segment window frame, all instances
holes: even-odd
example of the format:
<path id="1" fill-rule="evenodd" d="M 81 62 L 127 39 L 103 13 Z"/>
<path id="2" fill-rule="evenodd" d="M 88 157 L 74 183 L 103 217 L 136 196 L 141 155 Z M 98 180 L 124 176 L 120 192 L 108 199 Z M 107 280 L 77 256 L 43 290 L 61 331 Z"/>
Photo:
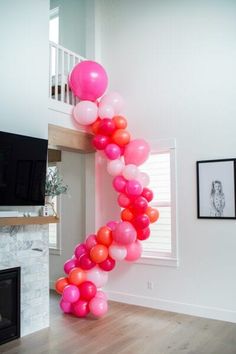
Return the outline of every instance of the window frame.
<path id="1" fill-rule="evenodd" d="M 50 246 L 50 241 L 49 244 L 49 254 L 52 255 L 59 255 L 59 257 L 62 253 L 62 249 L 61 232 L 61 205 L 62 199 L 60 194 L 58 197 L 57 195 L 57 209 L 56 211 L 59 216 L 60 214 L 60 222 L 58 223 L 56 223 L 56 229 L 57 237 L 56 247 L 54 247 Z M 48 163 L 48 167 L 52 166 L 56 166 L 58 168 L 59 174 L 61 171 L 61 163 L 59 162 L 50 162 L 52 163 Z"/>
<path id="2" fill-rule="evenodd" d="M 170 266 L 177 267 L 179 264 L 178 256 L 178 252 L 177 215 L 177 207 L 176 188 L 177 184 L 176 177 L 176 140 L 172 138 L 172 139 L 153 140 L 149 141 L 151 149 L 151 153 L 163 153 L 167 152 L 170 153 L 170 176 L 171 200 L 170 204 L 171 208 L 171 250 L 172 248 L 171 254 L 165 254 L 164 251 L 162 256 L 160 252 L 154 252 L 152 255 L 144 252 L 141 257 L 136 263 L 144 264 L 166 266 Z"/>

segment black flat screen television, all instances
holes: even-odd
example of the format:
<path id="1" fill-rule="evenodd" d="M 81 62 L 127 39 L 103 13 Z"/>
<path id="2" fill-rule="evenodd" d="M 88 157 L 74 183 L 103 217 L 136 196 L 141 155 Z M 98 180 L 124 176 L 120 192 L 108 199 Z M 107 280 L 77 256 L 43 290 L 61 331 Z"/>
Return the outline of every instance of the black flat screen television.
<path id="1" fill-rule="evenodd" d="M 0 206 L 44 205 L 45 191 L 45 185 L 47 162 L 48 140 L 4 132 L 0 132 Z"/>

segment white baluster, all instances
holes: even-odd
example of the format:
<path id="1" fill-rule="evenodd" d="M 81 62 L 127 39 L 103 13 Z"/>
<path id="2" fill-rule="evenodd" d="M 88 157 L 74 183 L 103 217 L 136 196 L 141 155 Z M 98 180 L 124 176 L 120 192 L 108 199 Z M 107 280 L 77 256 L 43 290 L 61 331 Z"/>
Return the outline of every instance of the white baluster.
<path id="1" fill-rule="evenodd" d="M 61 100 L 64 104 L 64 98 L 66 86 L 64 71 L 64 57 L 65 53 L 63 49 L 61 51 L 62 56 L 61 61 Z"/>
<path id="2" fill-rule="evenodd" d="M 59 50 L 57 46 L 55 46 L 55 99 L 58 100 L 58 74 L 59 76 L 58 71 L 58 52 Z"/>

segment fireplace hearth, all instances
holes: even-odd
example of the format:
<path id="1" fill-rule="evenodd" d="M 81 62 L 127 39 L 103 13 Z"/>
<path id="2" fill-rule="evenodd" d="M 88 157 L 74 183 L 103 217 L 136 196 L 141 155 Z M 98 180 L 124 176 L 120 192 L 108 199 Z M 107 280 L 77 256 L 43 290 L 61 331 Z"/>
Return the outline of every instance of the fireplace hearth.
<path id="1" fill-rule="evenodd" d="M 0 345 L 7 342 L 20 337 L 20 267 L 13 268 L 0 270 Z"/>

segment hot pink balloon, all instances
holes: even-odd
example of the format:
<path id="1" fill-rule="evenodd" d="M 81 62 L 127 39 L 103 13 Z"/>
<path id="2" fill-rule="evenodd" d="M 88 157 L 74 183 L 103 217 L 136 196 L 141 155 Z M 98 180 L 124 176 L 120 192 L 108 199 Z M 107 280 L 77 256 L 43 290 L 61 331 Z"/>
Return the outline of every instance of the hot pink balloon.
<path id="1" fill-rule="evenodd" d="M 131 223 L 127 221 L 123 221 L 118 224 L 113 232 L 113 237 L 114 241 L 118 243 L 118 244 L 125 245 L 129 244 L 135 241 L 137 236 L 136 230 L 135 229 Z"/>
<path id="2" fill-rule="evenodd" d="M 79 259 L 79 266 L 84 270 L 89 270 L 96 266 L 96 263 L 95 263 L 90 259 L 89 254 L 85 253 L 86 254 L 81 255 Z"/>
<path id="3" fill-rule="evenodd" d="M 130 261 L 134 261 L 138 260 L 141 256 L 142 252 L 142 247 L 141 242 L 137 240 L 137 241 L 126 246 L 127 250 L 127 255 L 125 259 L 125 260 Z"/>
<path id="4" fill-rule="evenodd" d="M 80 293 L 78 287 L 74 285 L 69 285 L 65 286 L 65 287 L 63 291 L 62 298 L 65 302 L 68 302 L 73 303 L 77 301 L 78 301 L 79 297 L 80 297 Z"/>
<path id="5" fill-rule="evenodd" d="M 86 248 L 89 250 L 97 244 L 96 234 L 95 236 L 95 234 L 91 234 L 86 238 L 85 245 L 86 243 Z"/>
<path id="6" fill-rule="evenodd" d="M 94 61 L 82 61 L 75 66 L 72 71 L 69 78 L 69 84 L 74 94 L 82 100 L 94 101 L 103 95 L 107 87 L 108 83 L 108 78 L 106 72 L 102 66 L 98 63 Z"/>
<path id="7" fill-rule="evenodd" d="M 108 144 L 105 149 L 105 153 L 108 159 L 113 160 L 119 159 L 117 158 L 119 157 L 121 153 L 120 148 L 117 144 Z"/>
<path id="8" fill-rule="evenodd" d="M 87 301 L 80 299 L 72 305 L 72 311 L 75 316 L 78 317 L 82 318 L 85 317 L 89 314 L 90 310 L 89 309 L 89 305 L 88 301 Z"/>
<path id="9" fill-rule="evenodd" d="M 67 260 L 64 264 L 64 272 L 67 274 L 69 274 L 70 270 L 78 266 L 78 260 L 76 259 L 71 259 Z"/>
<path id="10" fill-rule="evenodd" d="M 116 176 L 113 180 L 113 185 L 114 189 L 118 192 L 124 192 L 125 190 L 127 181 L 125 180 L 123 176 Z"/>
<path id="11" fill-rule="evenodd" d="M 98 297 L 94 297 L 89 303 L 89 308 L 92 314 L 97 317 L 100 317 L 106 314 L 108 310 L 108 306 L 107 301 L 103 299 Z"/>
<path id="12" fill-rule="evenodd" d="M 100 105 L 106 104 L 112 106 L 114 110 L 114 114 L 117 115 L 121 112 L 124 106 L 124 100 L 122 96 L 119 93 L 115 92 L 111 92 L 109 93 L 108 93 L 101 98 Z"/>
<path id="13" fill-rule="evenodd" d="M 133 205 L 133 207 L 135 211 L 135 212 L 140 213 L 140 214 L 145 213 L 146 210 L 148 206 L 148 202 L 147 201 L 144 197 L 140 196 L 139 196 L 134 200 Z"/>
<path id="14" fill-rule="evenodd" d="M 140 183 L 136 180 L 129 180 L 129 182 L 128 180 L 126 184 L 126 188 L 125 190 L 128 196 L 137 196 L 141 195 L 141 194 L 143 190 L 143 188 Z"/>
<path id="15" fill-rule="evenodd" d="M 99 262 L 99 266 L 102 270 L 107 271 L 112 271 L 110 270 L 114 269 L 115 265 L 116 265 L 116 261 L 112 258 L 111 257 L 107 257 L 107 259 L 100 263 Z"/>
<path id="16" fill-rule="evenodd" d="M 82 125 L 88 125 L 94 123 L 96 120 L 98 115 L 98 111 L 97 106 L 95 103 L 88 101 L 82 101 L 78 103 L 77 103 L 73 111 L 73 115 L 77 123 L 81 124 Z"/>
<path id="17" fill-rule="evenodd" d="M 62 299 L 60 301 L 60 305 L 59 303 L 61 310 L 65 313 L 71 313 L 72 311 L 72 306 L 71 302 L 67 302 Z"/>
<path id="18" fill-rule="evenodd" d="M 150 149 L 149 145 L 145 140 L 141 139 L 135 139 L 130 142 L 125 148 L 124 157 L 126 165 L 127 164 L 134 164 L 138 166 L 144 163 L 147 159 L 149 155 Z"/>
<path id="19" fill-rule="evenodd" d="M 110 161 L 107 163 L 107 172 L 112 176 L 116 176 L 121 174 L 125 165 L 124 165 L 123 161 L 122 161 L 119 159 L 115 159 Z"/>
<path id="20" fill-rule="evenodd" d="M 74 252 L 77 259 L 79 259 L 81 255 L 86 254 L 88 252 L 86 247 L 85 244 L 81 243 L 83 244 L 78 244 L 76 247 Z"/>

